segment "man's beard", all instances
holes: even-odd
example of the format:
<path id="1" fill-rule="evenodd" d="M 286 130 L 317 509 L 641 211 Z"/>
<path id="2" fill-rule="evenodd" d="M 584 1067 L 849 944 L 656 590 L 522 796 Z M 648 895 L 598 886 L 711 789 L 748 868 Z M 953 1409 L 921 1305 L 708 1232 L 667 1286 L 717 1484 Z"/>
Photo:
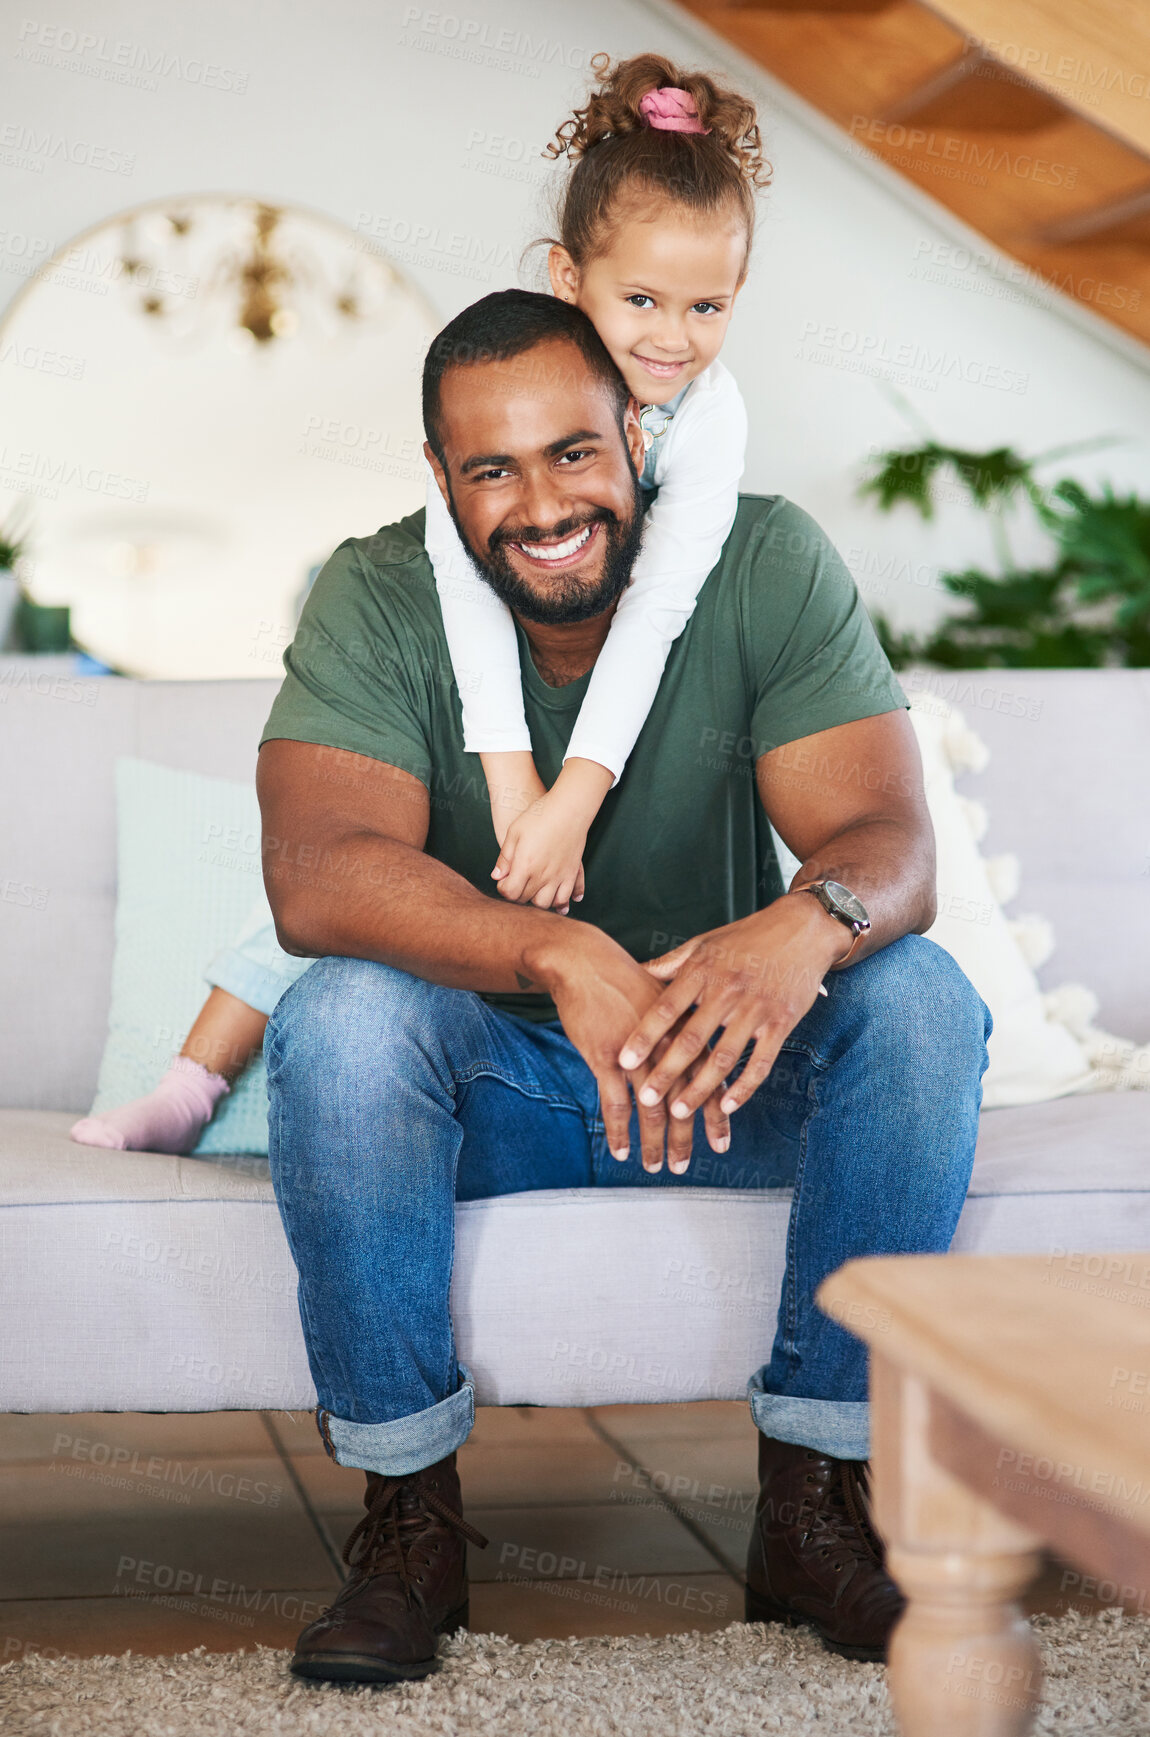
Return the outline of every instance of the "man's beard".
<path id="1" fill-rule="evenodd" d="M 533 525 L 495 532 L 482 552 L 467 539 L 452 503 L 452 514 L 458 531 L 492 590 L 514 613 L 537 625 L 565 625 L 584 621 L 600 615 L 617 602 L 629 584 L 641 544 L 643 525 L 643 497 L 636 478 L 633 485 L 633 512 L 629 523 L 624 523 L 607 508 L 596 508 L 581 516 L 569 518 L 544 531 Z M 550 576 L 540 572 L 547 590 L 541 593 L 512 566 L 505 547 L 507 543 L 527 543 L 552 539 L 563 540 L 590 525 L 602 523 L 606 547 L 600 578 L 590 585 L 568 569 Z"/>

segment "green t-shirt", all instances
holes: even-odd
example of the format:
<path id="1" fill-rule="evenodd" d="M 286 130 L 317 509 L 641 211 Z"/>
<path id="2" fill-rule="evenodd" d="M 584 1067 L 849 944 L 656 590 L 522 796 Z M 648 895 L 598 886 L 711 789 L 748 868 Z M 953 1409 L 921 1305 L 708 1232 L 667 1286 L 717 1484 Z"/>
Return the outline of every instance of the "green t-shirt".
<path id="1" fill-rule="evenodd" d="M 688 626 L 671 647 L 659 690 L 624 771 L 592 824 L 584 853 L 586 896 L 567 919 L 598 924 L 639 961 L 767 905 L 784 890 L 767 820 L 757 796 L 754 761 L 762 753 L 832 727 L 904 707 L 907 699 L 889 667 L 847 568 L 810 516 L 781 497 L 743 496 L 720 561 L 704 584 Z M 480 758 L 463 750 L 461 704 L 450 661 L 433 574 L 422 542 L 422 513 L 338 547 L 317 578 L 284 661 L 287 673 L 260 741 L 290 739 L 357 752 L 410 772 L 430 790 L 430 822 L 426 850 L 495 899 L 490 873 L 498 853 Z M 549 786 L 559 767 L 591 674 L 557 689 L 543 683 L 517 624 L 526 718 L 540 775 Z M 557 1017 L 548 996 L 494 993 L 486 1000 L 534 1020 Z"/>

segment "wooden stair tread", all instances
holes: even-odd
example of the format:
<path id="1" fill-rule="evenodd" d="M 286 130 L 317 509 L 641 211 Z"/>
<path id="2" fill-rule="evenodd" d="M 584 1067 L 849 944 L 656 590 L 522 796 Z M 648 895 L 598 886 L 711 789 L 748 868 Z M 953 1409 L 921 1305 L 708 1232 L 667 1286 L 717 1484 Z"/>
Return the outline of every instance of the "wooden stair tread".
<path id="1" fill-rule="evenodd" d="M 1096 119 L 1137 148 L 1150 153 L 1150 7 L 1127 0 L 931 0 L 932 9 L 968 36 L 978 37 L 1061 101 L 1091 119 Z"/>
<path id="2" fill-rule="evenodd" d="M 1137 0 L 844 0 L 812 7 L 801 0 L 681 0 L 686 8 L 761 64 L 850 135 L 850 150 L 876 156 L 1051 285 L 1143 341 L 1150 342 L 1150 217 L 1140 196 L 1150 190 L 1150 100 L 1129 96 L 1132 89 L 1150 90 L 1150 7 Z M 1076 54 L 1078 97 L 1072 104 L 1065 66 L 1048 77 L 1025 77 L 1010 64 L 997 64 L 983 50 L 994 45 L 1015 60 L 1057 42 L 1065 54 Z M 1119 129 L 1081 70 L 1095 76 L 1104 49 L 1131 102 L 1140 100 L 1139 127 Z M 1054 34 L 1037 34 L 1040 13 Z"/>
<path id="3" fill-rule="evenodd" d="M 687 9 L 701 17 L 822 110 L 845 125 L 855 113 L 878 114 L 912 85 L 940 70 L 963 48 L 962 32 L 924 12 L 916 0 L 895 0 L 879 12 L 790 13 L 709 4 L 704 0 L 687 0 Z"/>

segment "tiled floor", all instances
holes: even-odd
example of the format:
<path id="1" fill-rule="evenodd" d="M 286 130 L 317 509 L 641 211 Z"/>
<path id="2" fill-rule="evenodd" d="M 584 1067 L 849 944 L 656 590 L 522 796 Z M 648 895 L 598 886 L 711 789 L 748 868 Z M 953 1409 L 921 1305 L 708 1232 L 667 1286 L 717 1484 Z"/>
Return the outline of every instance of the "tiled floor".
<path id="1" fill-rule="evenodd" d="M 27 1652 L 168 1654 L 201 1645 L 220 1651 L 265 1643 L 286 1647 L 340 1584 L 339 1551 L 360 1510 L 363 1477 L 327 1459 L 310 1416 L 252 1413 L 0 1417 L 0 1663 Z M 742 1616 L 741 1568 L 755 1495 L 756 1437 L 743 1404 L 607 1407 L 591 1410 L 483 1409 L 459 1462 L 468 1518 L 491 1539 L 487 1551 L 470 1551 L 472 1628 L 518 1639 L 720 1628 Z M 1036 1593 L 1035 1608 L 1064 1609 L 1077 1582 L 1053 1564 Z"/>

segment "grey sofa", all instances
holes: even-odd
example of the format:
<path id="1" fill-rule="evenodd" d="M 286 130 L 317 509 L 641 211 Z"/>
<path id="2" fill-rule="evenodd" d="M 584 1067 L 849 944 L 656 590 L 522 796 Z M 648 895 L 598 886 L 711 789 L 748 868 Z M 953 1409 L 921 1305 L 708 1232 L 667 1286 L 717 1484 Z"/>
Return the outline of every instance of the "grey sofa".
<path id="1" fill-rule="evenodd" d="M 108 1013 L 116 877 L 113 772 L 116 756 L 131 755 L 212 775 L 247 779 L 276 682 L 150 683 L 79 677 L 54 660 L 0 659 L 0 948 L 3 1018 L 0 1077 L 0 1409 L 30 1411 L 307 1407 L 313 1396 L 295 1308 L 294 1275 L 264 1162 L 95 1152 L 67 1140 L 69 1122 L 90 1106 Z M 549 1191 L 460 1206 L 453 1302 L 460 1347 L 484 1403 L 576 1404 L 736 1397 L 769 1349 L 782 1270 L 789 1199 L 785 1193 L 718 1188 L 676 1193 Z M 1084 980 L 1100 994 L 1100 1024 L 1143 1042 L 1150 1031 L 1150 672 L 1026 672 L 949 676 L 913 671 L 905 680 L 953 700 L 992 750 L 989 769 L 961 784 L 990 810 L 986 851 L 1016 850 L 1024 868 L 1020 907 L 1047 915 L 1059 942 L 1043 981 Z M 984 1113 L 975 1175 L 955 1246 L 966 1250 L 1110 1250 L 1150 1246 L 1150 1093 L 1075 1097 Z"/>

